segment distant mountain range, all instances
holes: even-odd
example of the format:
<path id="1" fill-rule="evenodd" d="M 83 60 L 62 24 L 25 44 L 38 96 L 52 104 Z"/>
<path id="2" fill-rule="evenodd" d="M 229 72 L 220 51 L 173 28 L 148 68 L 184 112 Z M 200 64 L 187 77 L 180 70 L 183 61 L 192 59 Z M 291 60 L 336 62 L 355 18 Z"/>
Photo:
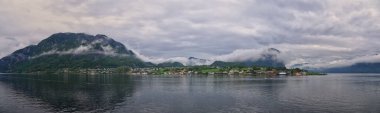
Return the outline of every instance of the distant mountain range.
<path id="1" fill-rule="evenodd" d="M 213 66 L 217 66 L 221 67 L 232 66 L 256 66 L 273 67 L 285 67 L 285 65 L 283 61 L 277 59 L 278 55 L 282 52 L 277 49 L 273 48 L 270 48 L 268 49 L 262 53 L 260 58 L 256 60 L 250 60 L 234 62 L 232 62 L 216 61 L 210 65 Z"/>
<path id="2" fill-rule="evenodd" d="M 380 63 L 357 63 L 355 64 L 354 64 L 350 66 L 338 67 L 325 69 L 319 70 L 323 72 L 336 73 L 380 73 Z"/>
<path id="3" fill-rule="evenodd" d="M 133 67 L 181 67 L 185 66 L 208 65 L 217 67 L 236 66 L 255 66 L 278 67 L 285 67 L 285 63 L 277 58 L 281 51 L 275 48 L 270 48 L 261 53 L 260 58 L 255 60 L 233 61 L 229 62 L 223 61 L 215 61 L 193 57 L 186 58 L 186 61 L 181 63 L 176 61 L 166 62 L 155 64 L 142 60 L 136 56 L 134 52 L 126 48 L 123 44 L 112 39 L 104 35 L 90 35 L 82 33 L 56 33 L 43 40 L 36 45 L 31 45 L 16 51 L 11 54 L 0 59 L 0 72 L 27 72 L 50 71 L 54 71 L 66 68 L 113 68 L 122 66 Z M 351 66 L 325 69 L 320 70 L 324 72 L 380 72 L 380 63 L 359 63 Z"/>
<path id="4" fill-rule="evenodd" d="M 193 66 L 208 65 L 218 67 L 240 66 L 256 66 L 275 67 L 285 67 L 285 65 L 282 61 L 277 58 L 278 56 L 281 52 L 277 49 L 273 48 L 270 48 L 263 51 L 258 59 L 248 59 L 241 61 L 225 61 L 213 60 L 198 58 L 194 57 L 182 58 L 182 63 L 179 62 L 174 60 L 170 60 L 161 64 L 166 64 L 163 66 L 168 67 L 174 67 L 189 66 Z M 178 64 L 182 64 L 183 62 L 183 66 Z"/>
<path id="5" fill-rule="evenodd" d="M 331 73 L 380 73 L 380 63 L 375 62 L 371 63 L 365 62 L 358 62 L 351 65 L 346 66 L 334 67 L 330 67 L 326 68 L 322 67 L 318 68 L 308 67 L 310 66 L 304 67 L 310 63 L 299 64 L 296 64 L 290 67 L 291 68 L 301 68 L 307 70 L 316 72 Z"/>

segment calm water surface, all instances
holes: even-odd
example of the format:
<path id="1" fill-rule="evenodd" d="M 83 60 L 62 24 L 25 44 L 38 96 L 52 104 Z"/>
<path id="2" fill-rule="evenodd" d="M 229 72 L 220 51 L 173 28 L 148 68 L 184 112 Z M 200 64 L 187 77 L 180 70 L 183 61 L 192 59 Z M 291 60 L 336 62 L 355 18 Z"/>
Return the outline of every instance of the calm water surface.
<path id="1" fill-rule="evenodd" d="M 245 112 L 274 112 L 288 112 L 290 113 L 301 112 L 309 113 L 314 112 L 332 112 L 343 113 L 360 112 L 371 113 L 380 112 L 380 74 L 330 74 L 326 76 L 288 77 L 269 78 L 245 76 L 241 77 L 219 76 L 140 76 L 114 75 L 23 75 L 15 74 L 11 75 L 3 74 L 0 77 L 0 113 L 18 113 L 65 112 L 103 112 L 126 113 L 124 112 L 143 113 L 159 112 L 170 113 L 183 113 L 190 112 L 194 113 Z"/>

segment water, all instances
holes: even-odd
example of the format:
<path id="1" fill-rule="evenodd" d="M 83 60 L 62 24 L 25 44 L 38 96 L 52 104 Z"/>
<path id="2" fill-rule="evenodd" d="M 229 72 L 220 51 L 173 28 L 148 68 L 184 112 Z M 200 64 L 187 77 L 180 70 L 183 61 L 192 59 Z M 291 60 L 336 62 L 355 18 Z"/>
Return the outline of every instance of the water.
<path id="1" fill-rule="evenodd" d="M 317 112 L 334 112 L 339 113 L 362 112 L 371 113 L 380 112 L 380 74 L 330 74 L 326 76 L 288 77 L 269 78 L 245 76 L 241 77 L 219 76 L 153 76 L 101 75 L 22 75 L 15 74 L 11 75 L 0 75 L 0 113 L 18 113 L 65 112 L 109 112 L 122 113 L 126 112 L 141 113 L 161 112 L 168 113 L 184 113 L 188 112 L 197 113 L 244 112 L 261 112 L 265 113 L 270 112 L 291 112 L 289 113 L 302 112 L 308 113 Z"/>

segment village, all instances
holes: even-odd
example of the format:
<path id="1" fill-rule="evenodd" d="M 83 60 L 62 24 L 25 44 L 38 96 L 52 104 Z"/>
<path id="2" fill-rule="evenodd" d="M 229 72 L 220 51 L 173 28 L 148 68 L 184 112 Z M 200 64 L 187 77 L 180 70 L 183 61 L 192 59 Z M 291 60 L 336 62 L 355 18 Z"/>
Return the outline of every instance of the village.
<path id="1" fill-rule="evenodd" d="M 191 67 L 157 67 L 135 68 L 126 67 L 110 68 L 106 68 L 84 69 L 74 69 L 76 70 L 69 69 L 65 69 L 61 72 L 66 73 L 91 74 L 93 75 L 96 74 L 119 74 L 142 75 L 249 75 L 256 76 L 254 75 L 276 76 L 285 76 L 283 75 L 291 76 L 295 76 L 318 75 L 325 75 L 322 73 L 310 72 L 306 70 L 298 69 L 300 68 L 291 69 L 287 69 L 284 67 L 255 67 L 257 66 L 249 67 L 222 67 L 200 66 L 193 66 Z"/>
<path id="2" fill-rule="evenodd" d="M 258 68 L 246 67 L 233 68 L 229 67 L 230 68 L 210 67 L 182 67 L 180 68 L 135 68 L 131 69 L 130 74 L 135 75 L 265 75 L 270 76 L 283 75 L 298 76 L 302 76 L 309 75 L 313 74 L 305 70 L 297 69 L 290 69 L 278 68 L 262 67 Z M 314 74 L 318 74 L 319 73 L 314 73 Z"/>

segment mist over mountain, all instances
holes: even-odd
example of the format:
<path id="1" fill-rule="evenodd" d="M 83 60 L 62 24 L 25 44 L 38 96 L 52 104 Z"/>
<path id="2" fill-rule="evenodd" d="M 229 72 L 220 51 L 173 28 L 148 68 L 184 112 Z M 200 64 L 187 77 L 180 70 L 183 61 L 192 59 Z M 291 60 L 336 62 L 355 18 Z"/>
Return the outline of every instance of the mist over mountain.
<path id="1" fill-rule="evenodd" d="M 6 58 L 11 58 L 19 60 L 24 60 L 30 58 L 38 57 L 46 55 L 57 54 L 63 55 L 64 54 L 74 54 L 78 55 L 83 54 L 94 54 L 117 55 L 135 55 L 132 51 L 127 49 L 124 45 L 111 39 L 104 35 L 97 35 L 95 36 L 82 33 L 58 33 L 52 35 L 46 39 L 43 40 L 36 45 L 31 45 L 24 48 L 20 49 L 5 57 Z"/>
<path id="2" fill-rule="evenodd" d="M 180 63 L 185 66 L 192 66 L 209 65 L 211 64 L 215 61 L 213 60 L 205 59 L 193 57 L 177 57 L 165 58 L 153 57 L 149 57 L 139 54 L 141 53 L 136 53 L 136 56 L 144 61 L 149 62 L 151 62 L 155 64 L 161 64 Z"/>
<path id="3" fill-rule="evenodd" d="M 233 62 L 256 61 L 261 58 L 262 51 L 269 48 L 276 48 L 282 52 L 276 58 L 282 61 L 288 69 L 293 67 L 306 68 L 329 68 L 349 66 L 358 63 L 378 63 L 380 59 L 372 59 L 365 56 L 380 53 L 380 40 L 379 36 L 380 10 L 379 0 L 355 0 L 351 1 L 339 0 L 330 0 L 326 1 L 316 0 L 297 0 L 293 1 L 275 0 L 245 0 L 241 1 L 219 0 L 204 1 L 200 0 L 185 1 L 181 2 L 175 1 L 163 1 L 151 0 L 135 2 L 117 0 L 110 2 L 98 1 L 90 1 L 73 2 L 61 1 L 13 1 L 0 4 L 3 9 L 0 23 L 4 26 L 13 26 L 1 28 L 0 56 L 4 57 L 17 50 L 36 43 L 54 33 L 62 31 L 77 32 L 83 32 L 92 34 L 103 33 L 127 45 L 128 50 L 132 50 L 139 59 L 156 64 L 168 62 L 178 62 L 184 65 L 211 65 L 214 61 Z M 44 51 L 45 53 L 39 55 L 80 53 L 88 47 L 84 45 L 80 48 L 62 51 L 58 50 Z M 206 62 L 193 62 L 188 60 L 189 56 L 209 60 Z M 7 61 L 0 61 L 0 67 L 6 67 Z M 115 52 L 107 52 L 101 51 L 102 54 L 111 55 Z M 357 59 L 367 59 L 368 61 L 355 60 Z M 98 53 L 94 50 L 88 53 Z M 17 57 L 23 59 L 22 55 Z"/>
<path id="4" fill-rule="evenodd" d="M 322 72 L 341 73 L 379 73 L 380 71 L 380 55 L 376 53 L 376 54 L 369 55 L 357 56 L 350 58 L 346 58 L 338 59 L 334 61 L 330 62 L 308 63 L 293 64 L 293 65 L 288 66 L 288 68 L 299 68 L 316 71 Z"/>
<path id="5" fill-rule="evenodd" d="M 281 54 L 281 51 L 275 48 L 270 48 L 266 50 L 263 50 L 259 57 L 254 59 L 250 59 L 235 61 L 228 61 L 230 62 L 222 61 L 216 61 L 212 64 L 210 65 L 215 66 L 223 66 L 221 67 L 229 66 L 257 66 L 274 67 L 285 67 L 285 65 L 283 61 L 279 59 L 278 60 L 278 55 Z"/>
<path id="6" fill-rule="evenodd" d="M 5 57 L 0 60 L 0 66 L 1 72 L 27 72 L 42 71 L 45 69 L 51 69 L 53 70 L 65 68 L 99 68 L 106 67 L 129 66 L 133 66 L 140 67 L 145 66 L 145 63 L 139 59 L 135 57 L 135 53 L 127 49 L 124 45 L 104 35 L 95 35 L 95 36 L 82 33 L 57 33 L 43 40 L 36 45 L 31 45 L 24 48 L 20 49 Z"/>
<path id="7" fill-rule="evenodd" d="M 174 63 L 180 63 L 184 65 L 185 66 L 199 66 L 203 65 L 222 66 L 227 66 L 232 64 L 236 65 L 249 66 L 254 66 L 254 65 L 258 66 L 279 67 L 285 67 L 285 64 L 283 60 L 279 57 L 281 53 L 281 51 L 275 48 L 269 48 L 267 49 L 262 49 L 240 53 L 239 51 L 224 55 L 216 56 L 212 58 L 207 59 L 192 57 L 181 57 L 163 58 L 147 57 L 138 53 L 136 53 L 138 58 L 139 58 L 147 62 L 152 62 L 158 64 L 163 63 L 167 64 Z"/>
<path id="8" fill-rule="evenodd" d="M 189 66 L 204 65 L 208 65 L 212 62 L 214 61 L 210 60 L 204 59 L 193 57 L 189 57 L 188 60 L 187 65 Z"/>
<path id="9" fill-rule="evenodd" d="M 35 45 L 31 45 L 21 49 L 17 50 L 11 54 L 0 59 L 0 72 L 29 72 L 42 71 L 46 69 L 55 70 L 66 68 L 112 68 L 121 66 L 136 67 L 175 67 L 192 66 L 207 65 L 224 67 L 227 66 L 255 66 L 278 67 L 299 68 L 329 72 L 380 72 L 379 63 L 376 63 L 380 58 L 379 54 L 359 57 L 346 60 L 341 60 L 338 62 L 314 63 L 304 63 L 288 65 L 290 61 L 298 60 L 291 53 L 281 51 L 278 49 L 274 48 L 247 50 L 237 50 L 229 54 L 221 55 L 209 58 L 183 57 L 162 58 L 156 57 L 147 57 L 131 50 L 126 48 L 126 46 L 104 35 L 90 35 L 83 33 L 56 33 L 41 41 Z"/>
<path id="10" fill-rule="evenodd" d="M 259 53 L 252 53 L 248 56 L 259 56 L 255 57 L 238 58 L 239 60 L 228 59 L 228 55 L 226 56 L 217 57 L 214 59 L 205 59 L 193 57 L 177 57 L 165 59 L 161 58 L 157 59 L 153 59 L 134 52 L 131 50 L 126 48 L 123 44 L 112 39 L 104 35 L 90 35 L 82 33 L 56 33 L 43 40 L 36 45 L 31 45 L 16 51 L 0 60 L 0 72 L 32 72 L 48 70 L 54 71 L 65 68 L 112 68 L 121 66 L 136 67 L 149 67 L 153 66 L 164 67 L 171 67 L 194 66 L 202 65 L 223 66 L 227 66 L 231 63 L 235 63 L 240 65 L 249 66 L 257 65 L 258 66 L 268 66 L 283 67 L 284 65 L 282 61 L 278 60 L 278 56 L 281 52 L 275 48 L 271 48 L 264 50 Z"/>

